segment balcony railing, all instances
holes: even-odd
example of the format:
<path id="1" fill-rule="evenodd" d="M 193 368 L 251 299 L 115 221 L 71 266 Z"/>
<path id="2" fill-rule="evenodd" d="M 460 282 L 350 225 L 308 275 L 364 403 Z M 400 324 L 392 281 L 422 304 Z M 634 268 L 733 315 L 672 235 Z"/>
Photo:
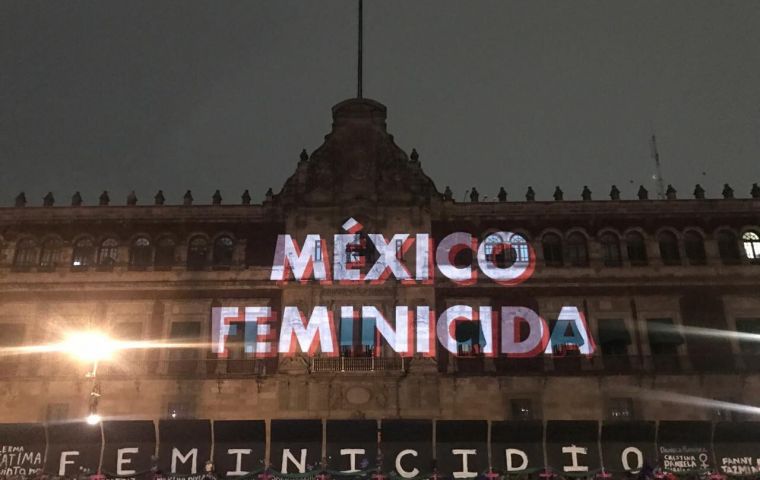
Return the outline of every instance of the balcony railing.
<path id="1" fill-rule="evenodd" d="M 713 356 L 688 354 L 690 355 L 658 355 L 646 356 L 598 355 L 590 357 L 581 356 L 520 358 L 469 356 L 443 358 L 438 364 L 440 374 L 515 376 L 600 376 L 635 375 L 760 374 L 760 354 L 749 354 Z M 163 359 L 141 356 L 127 361 L 101 363 L 98 369 L 98 376 L 105 379 L 138 378 L 250 378 L 277 374 L 279 363 L 278 358 L 254 359 L 236 359 L 196 358 Z M 71 360 L 52 356 L 32 355 L 21 357 L 10 356 L 0 359 L 0 379 L 21 378 L 83 378 L 89 367 Z M 405 372 L 418 360 L 395 356 L 381 357 L 314 357 L 304 366 L 303 373 L 321 374 L 383 373 Z"/>
<path id="2" fill-rule="evenodd" d="M 322 358 L 318 357 L 311 360 L 310 370 L 314 373 L 351 372 L 378 372 L 382 371 L 387 372 L 393 371 L 400 372 L 405 371 L 406 367 L 406 363 L 404 357 L 326 357 Z"/>

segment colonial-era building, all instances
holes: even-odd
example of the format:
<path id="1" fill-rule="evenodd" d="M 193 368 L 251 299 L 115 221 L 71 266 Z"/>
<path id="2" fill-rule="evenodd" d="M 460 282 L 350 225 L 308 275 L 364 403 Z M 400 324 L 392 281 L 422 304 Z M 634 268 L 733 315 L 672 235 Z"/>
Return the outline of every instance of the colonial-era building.
<path id="1" fill-rule="evenodd" d="M 0 208 L 0 340 L 5 348 L 55 343 L 70 329 L 98 329 L 117 339 L 192 343 L 182 348 L 130 348 L 98 366 L 98 408 L 106 441 L 114 420 L 161 420 L 160 439 L 209 434 L 204 426 L 179 419 L 213 419 L 217 438 L 228 420 L 266 420 L 249 424 L 252 432 L 268 431 L 270 460 L 279 468 L 276 445 L 293 439 L 275 428 L 280 419 L 303 419 L 297 434 L 321 436 L 321 420 L 355 419 L 360 427 L 384 419 L 383 437 L 422 441 L 434 432 L 440 446 L 487 432 L 492 443 L 546 441 L 546 464 L 555 466 L 552 445 L 570 440 L 563 426 L 583 437 L 589 423 L 563 424 L 554 421 L 628 421 L 630 427 L 602 429 L 602 439 L 619 431 L 648 438 L 653 421 L 659 421 L 659 441 L 686 442 L 712 421 L 749 420 L 760 393 L 759 353 L 760 311 L 760 191 L 755 187 L 750 198 L 735 198 L 728 185 L 720 198 L 706 198 L 699 186 L 691 199 L 678 198 L 671 188 L 666 199 L 650 199 L 642 188 L 638 199 L 622 199 L 614 186 L 607 199 L 593 198 L 587 189 L 575 199 L 564 199 L 558 189 L 552 202 L 500 193 L 497 201 L 481 202 L 473 188 L 469 202 L 454 201 L 448 188 L 443 194 L 423 171 L 421 158 L 398 147 L 386 129 L 386 107 L 369 99 L 351 99 L 334 106 L 332 131 L 310 156 L 305 151 L 279 193 L 268 192 L 263 203 L 252 203 L 247 191 L 239 202 L 216 194 L 210 203 L 195 201 L 188 191 L 182 205 L 166 205 L 161 191 L 149 203 L 132 195 L 122 204 L 104 194 L 95 205 L 75 194 L 69 207 L 46 196 L 43 206 L 28 205 L 22 194 L 14 207 Z M 395 306 L 429 306 L 436 314 L 457 305 L 527 307 L 554 325 L 563 306 L 574 306 L 582 313 L 596 348 L 592 355 L 580 355 L 577 348 L 554 345 L 554 354 L 520 358 L 486 354 L 488 341 L 474 322 L 455 324 L 456 355 L 435 341 L 435 355 L 398 356 L 374 330 L 375 324 L 349 329 L 336 325 L 340 353 L 261 356 L 246 349 L 249 324 L 240 320 L 226 338 L 226 355 L 212 352 L 212 313 L 215 307 L 265 306 L 278 313 L 293 305 L 308 316 L 317 305 L 339 313 L 342 306 L 374 306 L 391 320 Z M 432 281 L 337 282 L 272 281 L 278 235 L 288 234 L 301 246 L 309 235 L 319 235 L 321 251 L 345 256 L 366 274 L 378 256 L 365 234 L 429 234 L 434 245 L 453 232 L 468 232 L 479 242 L 495 231 L 515 232 L 535 255 L 535 270 L 519 284 L 503 285 L 482 275 L 465 287 L 436 272 Z M 83 419 L 91 407 L 88 368 L 63 353 L 4 354 L 0 387 L 0 422 L 48 422 L 47 471 L 59 470 L 56 443 L 59 421 Z M 362 225 L 360 248 L 334 253 L 332 240 L 351 218 Z M 397 244 L 398 258 L 414 269 L 416 251 Z M 394 429 L 397 419 L 436 419 L 435 431 L 423 421 Z M 452 260 L 462 268 L 477 261 L 466 249 Z M 106 442 L 103 470 L 115 471 L 112 446 Z M 478 420 L 472 433 L 453 421 Z M 338 441 L 328 425 L 326 453 Z M 376 429 L 347 431 L 371 439 Z M 494 457 L 476 467 L 505 466 Z M 136 422 L 135 431 L 150 430 L 151 424 Z M 518 435 L 507 426 L 522 420 Z M 707 468 L 711 460 L 681 470 Z M 438 466 L 443 472 L 447 461 L 438 453 Z M 158 450 L 164 462 L 173 454 Z"/>

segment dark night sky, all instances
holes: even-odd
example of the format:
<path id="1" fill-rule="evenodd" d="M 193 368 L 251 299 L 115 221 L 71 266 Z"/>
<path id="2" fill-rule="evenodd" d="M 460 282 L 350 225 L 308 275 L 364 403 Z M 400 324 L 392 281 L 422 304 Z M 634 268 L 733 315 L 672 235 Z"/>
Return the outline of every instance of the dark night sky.
<path id="1" fill-rule="evenodd" d="M 406 152 L 416 146 L 424 168 L 441 190 L 449 183 L 459 200 L 472 185 L 491 197 L 504 184 L 513 199 L 522 199 L 527 185 L 535 187 L 539 199 L 549 199 L 556 184 L 575 200 L 586 183 L 602 199 L 614 182 L 629 199 L 642 182 L 654 192 L 648 137 L 656 130 L 666 179 L 686 199 L 699 181 L 711 196 L 718 196 L 724 182 L 734 185 L 738 196 L 747 197 L 751 182 L 760 182 L 760 1 L 732 1 L 458 1 L 365 0 L 365 95 L 389 106 L 389 130 Z M 0 5 L 0 204 L 7 206 L 21 189 L 35 206 L 49 189 L 66 205 L 75 189 L 81 191 L 87 204 L 96 203 L 99 192 L 108 189 L 114 202 L 122 205 L 129 190 L 136 189 L 141 204 L 151 203 L 156 189 L 163 188 L 169 203 L 179 203 L 185 190 L 191 188 L 198 203 L 209 203 L 214 189 L 221 189 L 226 202 L 236 203 L 246 187 L 258 202 L 269 185 L 277 191 L 294 169 L 301 149 L 315 150 L 330 127 L 330 106 L 355 94 L 356 1 L 64 1 L 1 0 Z"/>

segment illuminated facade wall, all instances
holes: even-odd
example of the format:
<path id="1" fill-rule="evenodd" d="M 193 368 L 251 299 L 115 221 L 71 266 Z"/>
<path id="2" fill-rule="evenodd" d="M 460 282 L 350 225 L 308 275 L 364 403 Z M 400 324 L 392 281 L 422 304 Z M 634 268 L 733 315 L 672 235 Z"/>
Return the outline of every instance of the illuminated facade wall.
<path id="1" fill-rule="evenodd" d="M 5 346 L 55 342 L 63 329 L 91 327 L 107 330 L 117 338 L 210 341 L 212 307 L 266 305 L 276 310 L 291 304 L 309 313 L 314 306 L 375 305 L 390 314 L 394 305 L 429 305 L 439 311 L 456 304 L 529 307 L 551 322 L 566 304 L 583 311 L 598 348 L 590 358 L 569 354 L 522 359 L 487 358 L 477 353 L 477 338 L 461 331 L 462 356 L 439 352 L 436 358 L 402 358 L 385 349 L 380 357 L 362 354 L 362 336 L 340 357 L 250 358 L 232 341 L 228 358 L 218 359 L 209 348 L 135 351 L 100 368 L 103 395 L 99 410 L 106 417 L 157 419 L 171 416 L 222 419 L 325 418 L 550 419 L 554 420 L 628 418 L 655 420 L 717 419 L 732 415 L 716 404 L 684 407 L 685 395 L 751 405 L 760 397 L 759 348 L 739 337 L 709 335 L 710 330 L 760 332 L 760 266 L 754 256 L 760 249 L 751 234 L 760 231 L 760 199 L 713 199 L 456 202 L 441 193 L 424 173 L 416 155 L 407 156 L 385 131 L 385 108 L 375 102 L 354 100 L 335 106 L 333 131 L 311 156 L 303 156 L 281 191 L 259 204 L 180 205 L 20 206 L 0 209 L 0 331 Z M 536 252 L 536 268 L 530 280 L 509 288 L 484 279 L 464 288 L 438 276 L 433 284 L 406 285 L 391 279 L 380 285 L 278 284 L 269 280 L 277 234 L 288 233 L 301 242 L 310 233 L 330 239 L 350 216 L 389 238 L 396 233 L 430 233 L 436 241 L 457 230 L 481 237 L 499 229 L 523 234 Z M 85 416 L 89 382 L 83 377 L 86 367 L 52 354 L 2 357 L 0 421 L 42 421 Z M 670 322 L 678 333 L 660 333 L 653 327 Z"/>

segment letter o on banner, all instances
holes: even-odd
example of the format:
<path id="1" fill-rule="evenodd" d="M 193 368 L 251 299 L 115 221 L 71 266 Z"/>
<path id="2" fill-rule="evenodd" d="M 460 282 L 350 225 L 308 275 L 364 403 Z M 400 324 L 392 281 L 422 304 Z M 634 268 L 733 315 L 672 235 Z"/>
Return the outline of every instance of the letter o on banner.
<path id="1" fill-rule="evenodd" d="M 623 466 L 625 470 L 635 474 L 643 467 L 643 452 L 639 449 L 635 447 L 626 447 L 622 452 L 621 457 L 621 461 Z M 629 459 L 632 453 L 635 456 L 636 460 L 635 466 L 630 466 Z"/>

